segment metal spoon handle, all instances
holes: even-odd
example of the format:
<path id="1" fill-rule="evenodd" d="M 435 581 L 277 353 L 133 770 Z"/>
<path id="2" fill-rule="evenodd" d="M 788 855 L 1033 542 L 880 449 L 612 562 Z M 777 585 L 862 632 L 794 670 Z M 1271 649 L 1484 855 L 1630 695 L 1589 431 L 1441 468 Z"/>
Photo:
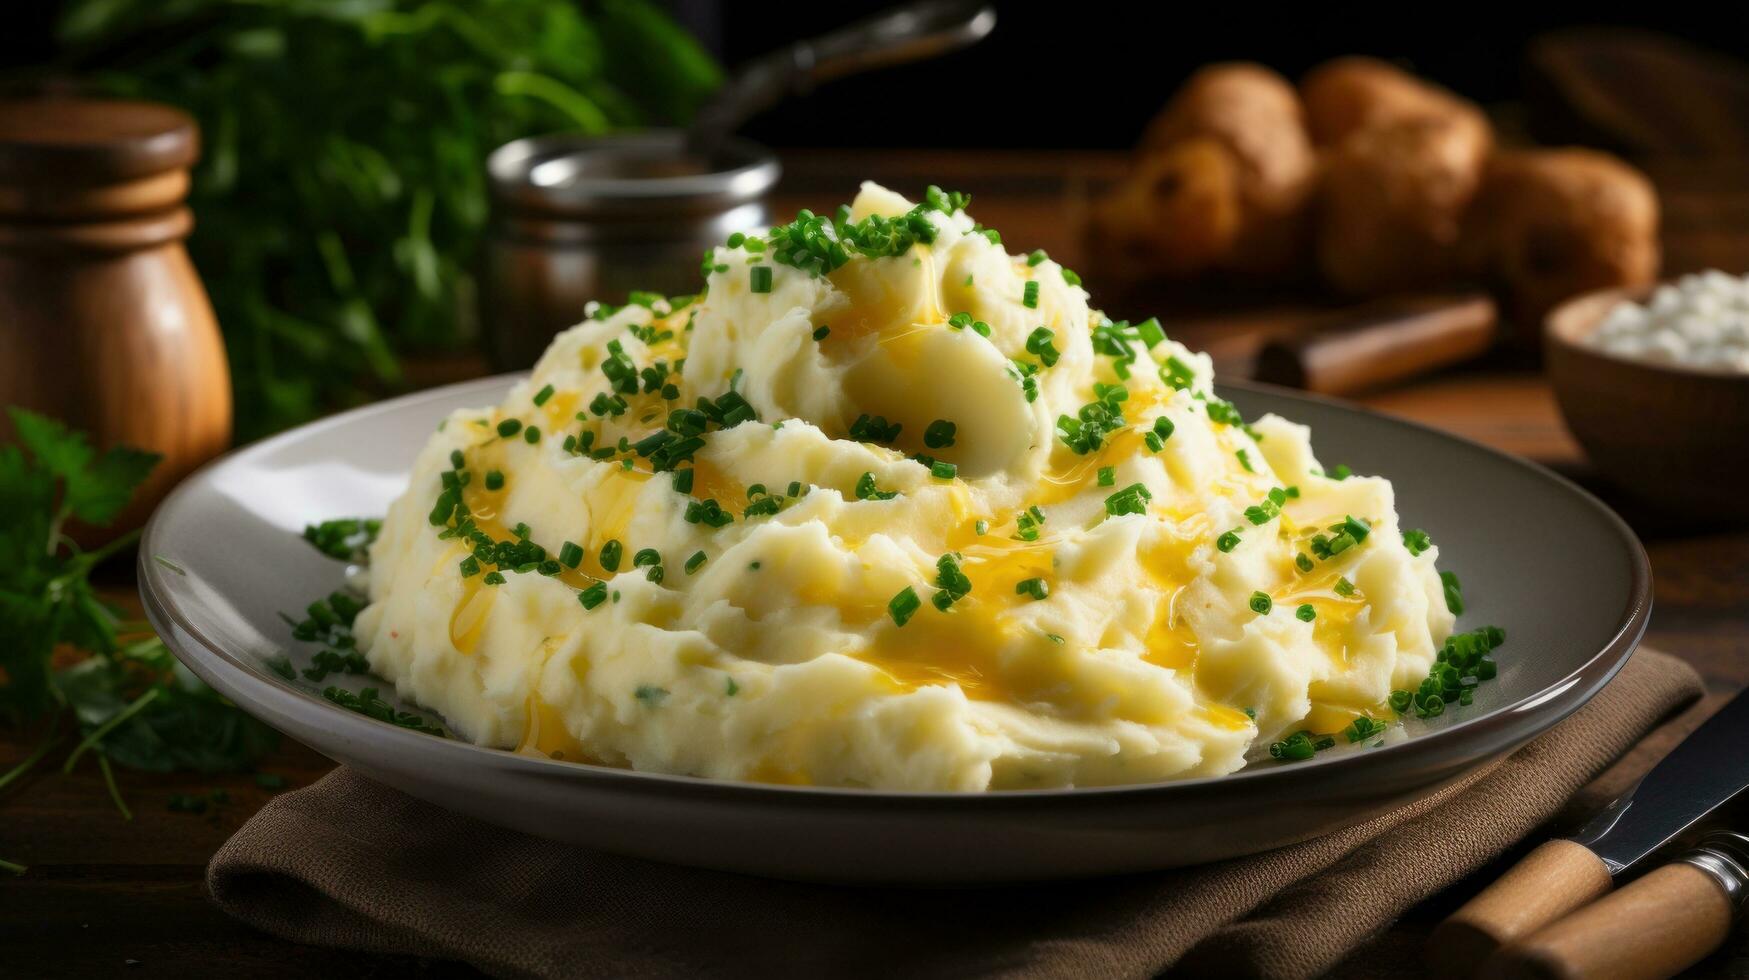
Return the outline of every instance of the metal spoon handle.
<path id="1" fill-rule="evenodd" d="M 687 149 L 708 158 L 724 138 L 748 119 L 789 96 L 803 94 L 818 83 L 882 67 L 929 58 L 970 45 L 988 35 L 996 23 L 995 9 L 981 0 L 926 0 L 905 4 L 871 18 L 760 57 L 740 68 L 698 113 L 687 133 Z"/>

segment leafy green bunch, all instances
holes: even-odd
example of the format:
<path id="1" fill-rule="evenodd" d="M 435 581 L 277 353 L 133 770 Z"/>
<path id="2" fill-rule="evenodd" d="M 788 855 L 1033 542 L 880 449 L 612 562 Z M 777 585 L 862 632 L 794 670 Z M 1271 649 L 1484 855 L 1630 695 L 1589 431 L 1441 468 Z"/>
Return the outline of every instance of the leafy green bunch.
<path id="1" fill-rule="evenodd" d="M 189 769 L 212 772 L 245 768 L 277 742 L 272 730 L 242 713 L 178 664 L 144 622 L 126 622 L 98 594 L 89 578 L 94 567 L 135 540 L 137 531 L 92 551 L 82 551 L 65 531 L 70 520 L 101 527 L 114 520 L 160 457 L 125 447 L 96 452 L 83 436 L 43 416 L 13 408 L 9 413 L 19 444 L 0 447 L 0 532 L 0 626 L 8 640 L 0 646 L 0 713 L 16 730 L 36 724 L 43 729 L 36 749 L 20 764 L 0 777 L 0 788 L 20 777 L 62 741 L 61 730 L 70 719 L 79 739 L 63 767 L 69 771 L 88 753 L 94 754 L 120 809 L 128 813 L 115 788 L 110 762 L 141 770 Z"/>
<path id="2" fill-rule="evenodd" d="M 108 93 L 170 102 L 189 111 L 201 122 L 206 146 L 190 198 L 199 224 L 189 246 L 213 299 L 232 362 L 241 440 L 275 430 L 333 408 L 366 400 L 401 385 L 404 354 L 454 349 L 474 336 L 476 255 L 489 208 L 484 163 L 491 150 L 513 138 L 553 131 L 601 132 L 685 119 L 720 80 L 716 66 L 686 33 L 645 0 L 120 0 L 72 0 L 60 25 L 70 64 Z"/>

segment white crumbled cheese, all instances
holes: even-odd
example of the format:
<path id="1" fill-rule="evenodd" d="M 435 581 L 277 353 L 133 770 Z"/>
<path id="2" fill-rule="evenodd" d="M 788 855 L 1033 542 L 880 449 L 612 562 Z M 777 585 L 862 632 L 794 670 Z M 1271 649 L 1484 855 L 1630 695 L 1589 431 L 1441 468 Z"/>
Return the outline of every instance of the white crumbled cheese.
<path id="1" fill-rule="evenodd" d="M 1687 366 L 1749 372 L 1749 276 L 1739 277 L 1715 270 L 1683 277 L 1674 284 L 1659 287 L 1644 305 L 1627 301 L 1615 307 L 1591 337 L 1592 345 L 1608 353 L 1627 358 Z"/>

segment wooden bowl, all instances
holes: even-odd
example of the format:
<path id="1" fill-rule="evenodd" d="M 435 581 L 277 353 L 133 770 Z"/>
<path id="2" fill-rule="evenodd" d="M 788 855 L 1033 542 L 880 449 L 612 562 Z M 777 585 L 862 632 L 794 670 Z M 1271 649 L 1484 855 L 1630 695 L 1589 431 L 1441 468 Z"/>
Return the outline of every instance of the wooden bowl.
<path id="1" fill-rule="evenodd" d="M 1640 361 L 1606 354 L 1586 342 L 1617 303 L 1645 300 L 1656 287 L 1634 289 L 1612 289 L 1581 295 L 1554 309 L 1547 318 L 1544 335 L 1547 370 L 1567 425 L 1600 471 L 1634 497 L 1682 523 L 1741 523 L 1744 519 L 1745 482 L 1749 480 L 1749 374 Z"/>

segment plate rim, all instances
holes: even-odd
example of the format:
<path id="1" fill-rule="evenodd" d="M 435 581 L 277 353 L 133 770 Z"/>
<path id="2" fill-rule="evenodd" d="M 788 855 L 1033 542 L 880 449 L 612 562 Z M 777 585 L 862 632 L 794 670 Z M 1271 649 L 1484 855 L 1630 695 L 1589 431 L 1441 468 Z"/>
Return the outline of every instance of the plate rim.
<path id="1" fill-rule="evenodd" d="M 200 631 L 177 606 L 160 578 L 176 572 L 155 560 L 167 515 L 221 466 L 350 424 L 361 418 L 411 409 L 425 402 L 450 400 L 468 389 L 505 389 L 528 376 L 528 372 L 511 372 L 446 384 L 340 412 L 231 450 L 201 466 L 177 484 L 154 511 L 143 530 L 137 557 L 138 588 L 147 618 L 179 659 L 226 697 L 239 702 L 289 697 L 295 707 L 325 710 L 323 722 L 341 740 L 389 740 L 383 748 L 404 747 L 414 753 L 464 751 L 498 771 L 539 778 L 569 779 L 627 790 L 695 796 L 704 794 L 725 802 L 806 799 L 814 805 L 921 806 L 931 809 L 1080 806 L 1089 801 L 1126 805 L 1165 797 L 1194 798 L 1238 789 L 1338 780 L 1346 774 L 1376 770 L 1411 772 L 1440 767 L 1438 760 L 1449 756 L 1467 760 L 1462 766 L 1519 746 L 1553 727 L 1590 701 L 1625 665 L 1645 633 L 1653 604 L 1651 568 L 1643 544 L 1621 516 L 1580 485 L 1541 464 L 1429 425 L 1314 393 L 1246 380 L 1217 378 L 1217 388 L 1304 401 L 1409 428 L 1421 435 L 1486 454 L 1553 484 L 1590 509 L 1623 545 L 1631 566 L 1629 601 L 1607 642 L 1559 680 L 1485 714 L 1363 754 L 1349 753 L 1278 767 L 1248 767 L 1223 775 L 1119 785 L 983 791 L 915 791 L 782 785 L 653 772 L 534 757 L 449 737 L 437 739 L 353 712 L 255 668 Z M 1567 695 L 1558 711 L 1532 714 L 1532 708 Z M 195 642 L 190 651 L 174 640 L 179 632 Z M 1467 751 L 1453 748 L 1467 743 L 1495 748 Z"/>

